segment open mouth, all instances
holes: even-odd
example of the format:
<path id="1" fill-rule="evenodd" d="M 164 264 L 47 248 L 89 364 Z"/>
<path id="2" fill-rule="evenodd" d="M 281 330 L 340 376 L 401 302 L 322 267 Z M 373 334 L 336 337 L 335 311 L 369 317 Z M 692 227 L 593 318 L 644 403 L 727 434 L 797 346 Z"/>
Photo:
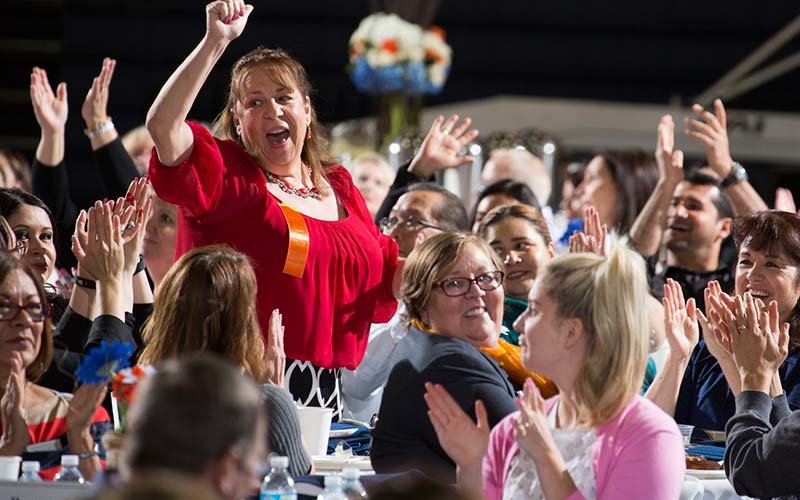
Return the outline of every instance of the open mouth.
<path id="1" fill-rule="evenodd" d="M 478 307 L 472 308 L 465 312 L 463 316 L 468 319 L 477 318 L 482 316 L 487 313 L 487 309 L 482 306 Z"/>
<path id="2" fill-rule="evenodd" d="M 771 296 L 771 292 L 761 289 L 755 289 L 747 288 L 745 292 L 749 292 L 752 295 L 754 299 L 760 299 L 766 303 Z"/>
<path id="3" fill-rule="evenodd" d="M 279 145 L 284 144 L 288 140 L 290 135 L 288 129 L 279 129 L 281 130 L 272 131 L 266 135 L 267 140 L 272 144 Z"/>

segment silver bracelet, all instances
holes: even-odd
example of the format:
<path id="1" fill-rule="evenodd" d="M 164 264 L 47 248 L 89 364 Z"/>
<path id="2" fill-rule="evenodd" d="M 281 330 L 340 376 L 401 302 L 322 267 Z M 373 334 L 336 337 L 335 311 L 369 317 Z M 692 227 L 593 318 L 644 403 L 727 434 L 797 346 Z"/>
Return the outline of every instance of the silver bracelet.
<path id="1" fill-rule="evenodd" d="M 85 129 L 84 133 L 88 138 L 92 139 L 112 130 L 115 128 L 113 122 L 110 118 L 105 121 L 101 123 L 98 127 L 93 130 Z"/>

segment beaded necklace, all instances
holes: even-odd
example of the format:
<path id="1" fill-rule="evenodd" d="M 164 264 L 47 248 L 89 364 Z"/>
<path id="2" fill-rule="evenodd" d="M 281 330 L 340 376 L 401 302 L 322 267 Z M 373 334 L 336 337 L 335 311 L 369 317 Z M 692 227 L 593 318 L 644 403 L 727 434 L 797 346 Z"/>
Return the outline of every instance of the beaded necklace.
<path id="1" fill-rule="evenodd" d="M 267 171 L 269 170 L 264 170 L 265 176 L 268 182 L 275 184 L 285 193 L 292 194 L 304 199 L 311 198 L 317 200 L 321 200 L 321 194 L 315 185 L 310 188 L 302 187 L 297 189 L 289 183 Z"/>

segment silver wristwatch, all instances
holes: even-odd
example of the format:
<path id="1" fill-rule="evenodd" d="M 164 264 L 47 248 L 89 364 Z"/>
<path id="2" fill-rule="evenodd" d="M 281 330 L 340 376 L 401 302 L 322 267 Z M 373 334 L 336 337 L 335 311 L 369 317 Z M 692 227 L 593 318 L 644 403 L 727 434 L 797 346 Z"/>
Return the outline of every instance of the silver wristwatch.
<path id="1" fill-rule="evenodd" d="M 723 189 L 728 187 L 748 180 L 748 176 L 746 170 L 740 163 L 733 160 L 730 173 L 721 181 L 720 185 Z"/>

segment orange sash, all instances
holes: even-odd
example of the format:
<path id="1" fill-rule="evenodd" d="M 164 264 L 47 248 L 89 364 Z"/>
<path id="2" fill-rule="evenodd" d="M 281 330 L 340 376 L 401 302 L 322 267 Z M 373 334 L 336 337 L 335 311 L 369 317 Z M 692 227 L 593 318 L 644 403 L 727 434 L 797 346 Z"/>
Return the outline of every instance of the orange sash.
<path id="1" fill-rule="evenodd" d="M 280 203 L 280 207 L 286 220 L 289 231 L 289 243 L 283 273 L 298 278 L 302 278 L 303 276 L 308 256 L 309 246 L 309 236 L 308 229 L 302 214 L 297 211 L 285 203 Z"/>

